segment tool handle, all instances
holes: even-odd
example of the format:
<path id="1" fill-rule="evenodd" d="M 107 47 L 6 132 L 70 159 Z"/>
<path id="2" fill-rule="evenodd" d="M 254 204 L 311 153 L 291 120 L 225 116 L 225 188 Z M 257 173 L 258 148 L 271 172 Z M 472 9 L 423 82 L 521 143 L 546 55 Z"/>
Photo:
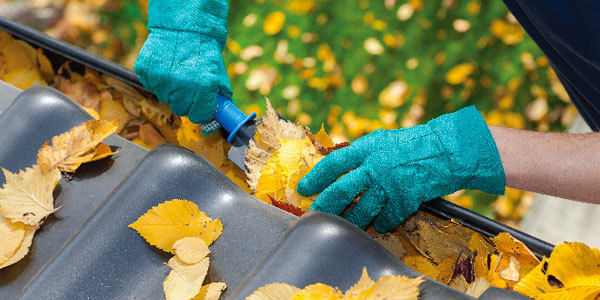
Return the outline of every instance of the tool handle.
<path id="1" fill-rule="evenodd" d="M 230 143 L 234 140 L 236 135 L 242 126 L 248 122 L 255 119 L 256 113 L 254 112 L 247 116 L 228 99 L 220 94 L 218 94 L 218 103 L 217 110 L 215 115 L 215 119 L 225 130 L 229 132 L 229 135 L 226 142 Z"/>

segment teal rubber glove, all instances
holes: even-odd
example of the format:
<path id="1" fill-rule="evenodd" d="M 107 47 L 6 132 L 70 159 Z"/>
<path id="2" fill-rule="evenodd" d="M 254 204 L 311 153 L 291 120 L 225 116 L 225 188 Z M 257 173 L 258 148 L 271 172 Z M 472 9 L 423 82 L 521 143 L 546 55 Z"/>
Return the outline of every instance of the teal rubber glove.
<path id="1" fill-rule="evenodd" d="M 170 105 L 172 112 L 179 116 L 188 116 L 193 123 L 202 124 L 216 124 L 213 120 L 217 107 L 217 92 L 232 100 L 232 92 L 224 64 L 222 52 L 227 38 L 227 19 L 229 8 L 227 0 L 150 0 L 148 14 L 150 33 L 137 59 L 134 70 L 139 76 L 144 87 L 154 92 L 160 101 Z M 215 131 L 218 127 L 205 130 L 212 126 L 203 126 L 204 131 Z"/>
<path id="2" fill-rule="evenodd" d="M 309 196 L 322 192 L 312 205 L 311 209 L 340 215 L 358 194 L 365 191 L 357 202 L 344 217 L 353 223 L 364 229 L 373 221 L 374 228 L 380 232 L 392 230 L 418 209 L 421 203 L 463 189 L 475 189 L 494 194 L 503 194 L 505 189 L 505 176 L 496 145 L 486 124 L 479 112 L 472 106 L 450 114 L 443 115 L 425 124 L 406 129 L 388 130 L 378 130 L 357 140 L 347 147 L 335 151 L 324 158 L 299 182 L 297 190 L 302 195 Z M 350 172 L 336 180 L 339 176 L 348 171 Z"/>

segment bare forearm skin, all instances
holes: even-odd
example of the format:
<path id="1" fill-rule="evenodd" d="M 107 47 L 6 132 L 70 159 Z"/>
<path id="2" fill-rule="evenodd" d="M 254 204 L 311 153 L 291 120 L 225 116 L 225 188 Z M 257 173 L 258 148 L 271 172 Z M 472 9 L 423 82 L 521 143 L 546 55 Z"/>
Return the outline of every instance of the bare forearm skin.
<path id="1" fill-rule="evenodd" d="M 495 126 L 488 126 L 497 145 L 505 173 L 506 185 L 510 187 L 585 202 L 600 204 L 600 133 L 580 134 L 534 132 Z"/>

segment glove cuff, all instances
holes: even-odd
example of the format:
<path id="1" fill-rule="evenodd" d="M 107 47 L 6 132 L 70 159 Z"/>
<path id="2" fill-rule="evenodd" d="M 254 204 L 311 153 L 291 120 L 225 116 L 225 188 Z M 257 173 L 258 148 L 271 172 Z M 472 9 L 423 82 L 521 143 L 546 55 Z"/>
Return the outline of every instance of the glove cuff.
<path id="1" fill-rule="evenodd" d="M 204 34 L 210 36 L 219 42 L 223 47 L 227 38 L 227 18 L 229 10 L 229 6 L 226 0 L 150 0 L 148 11 L 148 25 L 150 29 L 157 28 L 163 28 L 180 31 L 192 31 Z"/>
<path id="2" fill-rule="evenodd" d="M 455 175 L 461 188 L 480 190 L 492 194 L 504 194 L 505 188 L 505 176 L 498 149 L 485 121 L 475 106 L 470 106 L 453 113 L 443 115 L 426 123 L 434 131 L 447 151 Z"/>

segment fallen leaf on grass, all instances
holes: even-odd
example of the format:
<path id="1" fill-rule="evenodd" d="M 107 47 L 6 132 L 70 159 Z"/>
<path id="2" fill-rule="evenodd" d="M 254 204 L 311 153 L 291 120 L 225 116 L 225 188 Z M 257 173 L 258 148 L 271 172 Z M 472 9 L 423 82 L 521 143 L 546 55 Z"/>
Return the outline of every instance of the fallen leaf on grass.
<path id="1" fill-rule="evenodd" d="M 174 199 L 155 206 L 149 210 L 136 221 L 128 226 L 134 229 L 149 243 L 164 251 L 175 254 L 175 250 L 172 249 L 175 242 L 185 237 L 199 237 L 208 245 L 212 244 L 220 235 L 223 229 L 222 222 L 218 219 L 213 220 L 200 210 L 196 204 L 186 200 Z"/>
<path id="2" fill-rule="evenodd" d="M 53 190 L 61 176 L 60 172 L 56 169 L 45 170 L 40 165 L 35 165 L 31 168 L 27 168 L 19 173 L 12 173 L 6 169 L 2 168 L 6 181 L 1 190 L 0 188 L 0 213 L 12 222 L 21 222 L 27 225 L 38 227 L 42 219 L 57 210 L 54 207 Z"/>
<path id="3" fill-rule="evenodd" d="M 52 138 L 52 146 L 47 141 L 38 152 L 38 163 L 48 168 L 57 168 L 62 171 L 69 172 L 73 172 L 82 164 L 91 161 L 97 154 L 97 145 L 105 138 L 116 131 L 120 121 L 91 120 L 73 128 L 67 132 Z"/>

